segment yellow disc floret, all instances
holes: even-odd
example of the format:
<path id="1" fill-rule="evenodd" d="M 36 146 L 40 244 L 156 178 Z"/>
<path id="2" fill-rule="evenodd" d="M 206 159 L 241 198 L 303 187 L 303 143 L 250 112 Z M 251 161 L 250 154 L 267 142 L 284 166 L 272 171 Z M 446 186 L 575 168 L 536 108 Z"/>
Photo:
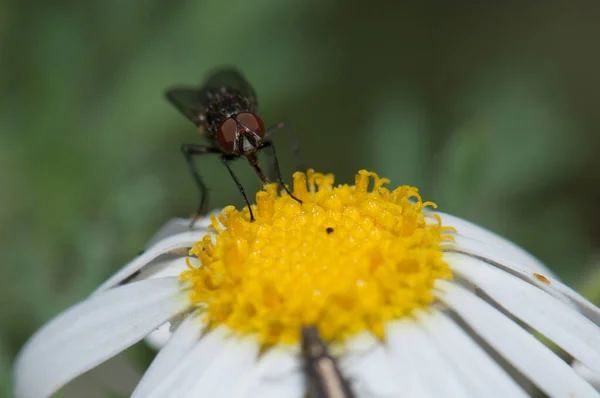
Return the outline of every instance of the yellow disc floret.
<path id="1" fill-rule="evenodd" d="M 217 233 L 195 244 L 190 253 L 199 257 L 201 267 L 192 267 L 181 274 L 181 279 L 191 283 L 191 299 L 204 309 L 204 319 L 211 327 L 223 324 L 240 333 L 255 333 L 263 345 L 296 342 L 302 326 L 317 325 L 323 339 L 337 341 L 361 331 L 368 330 L 383 338 L 384 322 L 411 314 L 414 309 L 426 306 L 433 301 L 432 287 L 436 278 L 451 278 L 450 268 L 442 259 L 440 243 L 450 237 L 447 233 L 451 228 L 441 226 L 441 222 L 427 223 L 423 209 L 427 206 L 435 207 L 435 203 L 422 201 L 416 188 L 404 185 L 391 191 L 381 185 L 390 182 L 364 170 L 357 174 L 354 186 L 342 185 L 334 187 L 334 176 L 315 173 L 310 170 L 306 173 L 294 173 L 293 195 L 302 200 L 302 205 L 285 193 L 278 194 L 276 184 L 269 185 L 257 194 L 257 204 L 252 208 L 256 221 L 250 222 L 248 208 L 239 213 L 232 207 L 225 208 L 218 221 L 213 217 L 212 224 Z M 369 190 L 370 176 L 375 181 Z"/>

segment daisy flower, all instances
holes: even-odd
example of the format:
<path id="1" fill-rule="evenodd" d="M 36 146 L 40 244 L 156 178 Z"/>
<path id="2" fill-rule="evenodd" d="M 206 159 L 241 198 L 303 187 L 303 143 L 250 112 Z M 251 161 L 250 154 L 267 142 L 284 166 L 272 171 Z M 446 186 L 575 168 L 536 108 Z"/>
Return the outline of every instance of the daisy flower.
<path id="1" fill-rule="evenodd" d="M 122 351 L 160 327 L 163 334 L 172 334 L 136 387 L 132 397 L 304 397 L 306 384 L 299 344 L 302 327 L 315 325 L 357 397 L 523 397 L 538 391 L 553 397 L 600 397 L 599 393 L 567 363 L 573 359 L 596 377 L 600 372 L 600 310 L 555 278 L 538 260 L 507 240 L 459 218 L 435 211 L 435 203 L 422 201 L 415 187 L 386 188 L 387 180 L 364 170 L 356 175 L 355 184 L 334 186 L 334 176 L 311 172 L 294 174 L 293 194 L 304 203 L 300 204 L 271 185 L 256 194 L 255 222 L 250 222 L 248 208 L 238 212 L 232 206 L 212 215 L 191 231 L 179 221 L 173 222 L 154 239 L 147 250 L 124 267 L 85 300 L 62 313 L 39 330 L 20 351 L 14 369 L 16 397 L 33 398 L 49 396 L 72 379 Z"/>

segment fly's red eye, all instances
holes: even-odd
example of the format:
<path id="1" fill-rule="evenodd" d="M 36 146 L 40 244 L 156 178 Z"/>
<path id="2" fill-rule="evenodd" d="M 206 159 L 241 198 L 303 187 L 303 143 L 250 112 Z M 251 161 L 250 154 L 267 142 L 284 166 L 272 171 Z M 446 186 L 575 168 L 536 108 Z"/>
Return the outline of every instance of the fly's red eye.
<path id="1" fill-rule="evenodd" d="M 236 138 L 237 128 L 237 122 L 233 118 L 229 118 L 221 124 L 218 130 L 218 142 L 223 151 L 227 153 L 233 153 Z"/>
<path id="2" fill-rule="evenodd" d="M 262 138 L 264 135 L 264 126 L 262 121 L 260 117 L 253 113 L 243 112 L 245 113 L 240 113 L 235 116 L 240 125 L 257 134 Z"/>

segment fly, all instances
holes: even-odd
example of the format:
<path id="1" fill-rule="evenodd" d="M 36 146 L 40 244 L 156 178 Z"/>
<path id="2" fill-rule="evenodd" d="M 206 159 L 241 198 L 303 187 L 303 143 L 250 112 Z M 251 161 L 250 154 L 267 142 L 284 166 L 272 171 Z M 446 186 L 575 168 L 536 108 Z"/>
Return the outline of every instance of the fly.
<path id="1" fill-rule="evenodd" d="M 166 97 L 183 115 L 198 127 L 200 134 L 208 138 L 210 145 L 182 144 L 181 149 L 196 184 L 200 192 L 200 200 L 197 214 L 204 214 L 207 195 L 206 187 L 195 165 L 194 156 L 205 154 L 218 154 L 236 184 L 248 207 L 251 221 L 255 221 L 252 209 L 243 187 L 231 168 L 228 162 L 245 156 L 264 187 L 269 181 L 258 160 L 258 150 L 270 148 L 274 161 L 274 168 L 278 182 L 290 196 L 300 203 L 303 203 L 291 194 L 282 179 L 274 144 L 269 138 L 274 132 L 284 126 L 282 122 L 266 130 L 262 120 L 258 113 L 258 104 L 255 91 L 245 78 L 236 69 L 221 69 L 209 75 L 204 84 L 198 87 L 175 87 L 166 91 Z M 294 151 L 297 156 L 297 147 L 292 135 L 290 135 Z M 195 217 L 190 224 L 195 222 Z"/>
<path id="2" fill-rule="evenodd" d="M 312 326 L 308 327 L 303 327 L 301 332 L 302 336 L 301 346 L 307 383 L 307 396 L 310 398 L 354 398 L 355 395 L 351 388 L 349 383 L 342 374 L 335 359 L 328 353 L 327 346 L 320 337 L 317 327 Z"/>

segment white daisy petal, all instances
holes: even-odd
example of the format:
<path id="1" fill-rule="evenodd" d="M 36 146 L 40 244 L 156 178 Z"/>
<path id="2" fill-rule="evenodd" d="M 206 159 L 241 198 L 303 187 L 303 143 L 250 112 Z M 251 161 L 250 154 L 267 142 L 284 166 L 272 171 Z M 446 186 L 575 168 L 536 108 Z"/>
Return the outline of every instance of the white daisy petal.
<path id="1" fill-rule="evenodd" d="M 501 398 L 508 397 L 526 397 L 530 396 L 497 364 L 468 334 L 446 315 L 439 311 L 430 312 L 420 311 L 417 314 L 418 320 L 443 354 L 453 366 L 477 397 L 497 397 Z"/>
<path id="2" fill-rule="evenodd" d="M 547 282 L 542 284 L 537 284 L 538 287 L 542 287 L 546 291 L 551 292 L 552 295 L 556 297 L 560 295 L 569 299 L 571 304 L 575 305 L 577 309 L 596 324 L 600 326 L 600 308 L 596 306 L 584 297 L 560 281 L 546 276 Z M 534 279 L 538 279 L 534 277 Z"/>
<path id="3" fill-rule="evenodd" d="M 596 372 L 600 373 L 600 328 L 588 319 L 563 303 L 540 289 L 505 272 L 469 256 L 456 253 L 447 253 L 444 257 L 454 271 L 482 289 L 497 303 L 513 315 L 541 333 L 561 347 L 575 358 L 581 361 Z"/>
<path id="4" fill-rule="evenodd" d="M 454 227 L 457 231 L 457 236 L 463 236 L 499 249 L 501 253 L 517 262 L 524 267 L 535 272 L 540 272 L 550 276 L 554 277 L 553 273 L 542 263 L 532 255 L 517 245 L 499 235 L 458 217 L 448 214 L 440 212 L 432 212 L 431 215 L 435 214 L 439 215 L 442 221 L 442 225 Z M 431 216 L 428 217 L 429 222 L 438 222 Z"/>
<path id="5" fill-rule="evenodd" d="M 15 365 L 15 397 L 32 398 L 45 397 L 60 389 L 65 383 L 125 349 L 140 340 L 153 329 L 189 307 L 190 303 L 187 294 L 182 293 L 180 283 L 176 277 L 138 282 L 112 290 L 88 299 L 64 312 L 47 324 L 34 335 L 20 352 Z"/>
<path id="6" fill-rule="evenodd" d="M 470 255 L 490 265 L 507 271 L 515 274 L 522 279 L 538 287 L 559 300 L 576 308 L 588 318 L 598 325 L 600 325 L 600 309 L 578 293 L 550 275 L 531 271 L 522 266 L 518 263 L 488 248 L 477 246 L 483 246 L 481 243 L 458 236 L 456 238 L 459 247 L 453 249 L 445 252 L 444 256 L 456 252 Z"/>
<path id="7" fill-rule="evenodd" d="M 199 264 L 199 260 L 194 257 L 187 257 L 187 251 L 184 255 L 164 254 L 160 255 L 156 258 L 143 266 L 135 275 L 128 278 L 127 283 L 147 279 L 168 277 L 179 276 L 184 271 L 188 269 L 187 262 L 189 261 L 191 265 L 195 265 Z"/>
<path id="8" fill-rule="evenodd" d="M 255 398 L 279 398 L 283 397 L 290 398 L 301 398 L 305 397 L 305 382 L 304 375 L 300 372 L 294 372 L 294 374 L 287 377 L 283 381 L 273 382 L 268 380 L 264 380 L 252 390 L 248 391 L 246 395 L 240 395 L 240 397 Z"/>
<path id="9" fill-rule="evenodd" d="M 198 259 L 195 257 L 179 257 L 166 261 L 164 261 L 158 269 L 150 275 L 146 276 L 140 276 L 144 279 L 151 278 L 161 278 L 175 276 L 179 276 L 183 272 L 189 269 L 188 262 L 194 266 L 196 266 L 200 264 Z"/>
<path id="10" fill-rule="evenodd" d="M 195 378 L 195 383 L 183 397 L 192 398 L 203 396 L 218 398 L 230 398 L 239 387 L 245 376 L 256 366 L 255 364 L 259 349 L 259 345 L 254 336 L 241 338 L 235 337 L 230 338 L 227 345 L 223 349 L 207 370 Z"/>
<path id="11" fill-rule="evenodd" d="M 139 394 L 137 388 L 131 398 L 160 398 L 168 396 L 179 397 L 183 397 L 195 383 L 196 379 L 200 377 L 212 364 L 215 358 L 219 356 L 224 348 L 229 343 L 231 331 L 225 327 L 218 327 L 203 336 L 189 352 L 184 357 L 179 360 L 177 364 L 155 387 L 152 391 L 143 395 Z"/>
<path id="12" fill-rule="evenodd" d="M 190 227 L 191 219 L 187 218 L 174 218 L 170 220 L 159 229 L 146 244 L 145 248 L 147 249 L 162 240 L 170 236 L 185 232 L 197 230 L 207 230 L 211 224 L 211 215 L 218 215 L 222 210 L 215 210 L 199 218 L 195 221 L 192 230 Z"/>
<path id="13" fill-rule="evenodd" d="M 573 396 L 590 397 L 600 397 L 595 390 L 549 349 L 531 335 L 490 305 L 465 289 L 445 280 L 437 280 L 436 285 L 438 298 L 451 308 L 491 346 L 510 362 L 517 369 L 526 376 L 543 391 L 550 396 L 565 397 Z"/>
<path id="14" fill-rule="evenodd" d="M 183 272 L 189 269 L 188 266 L 188 262 L 193 266 L 197 267 L 201 265 L 199 261 L 196 257 L 176 257 L 178 258 L 157 262 L 152 262 L 149 266 L 145 266 L 134 280 L 150 279 L 179 276 Z M 171 336 L 171 325 L 170 322 L 163 325 L 151 333 L 145 338 L 145 342 L 152 348 L 156 350 L 160 350 L 164 346 Z"/>
<path id="15" fill-rule="evenodd" d="M 418 398 L 437 397 L 428 390 L 426 382 L 419 373 L 414 365 L 408 345 L 409 339 L 402 336 L 402 333 L 392 336 L 386 331 L 386 337 L 390 361 L 392 362 L 393 366 L 392 368 L 397 385 L 400 392 L 399 396 L 414 397 Z"/>
<path id="16" fill-rule="evenodd" d="M 397 382 L 402 392 L 398 396 L 417 397 L 439 397 L 443 396 L 450 397 L 467 397 L 471 396 L 464 386 L 455 375 L 451 366 L 428 340 L 426 333 L 417 323 L 409 319 L 404 319 L 399 321 L 389 322 L 386 326 L 385 334 L 392 357 L 400 366 L 394 368 Z"/>
<path id="17" fill-rule="evenodd" d="M 395 377 L 392 364 L 388 353 L 378 339 L 370 333 L 362 333 L 345 344 L 346 349 L 344 354 L 338 359 L 338 363 L 342 372 L 350 383 L 358 395 L 389 397 L 398 395 L 399 391 L 395 382 Z"/>
<path id="18" fill-rule="evenodd" d="M 170 330 L 171 326 L 171 322 L 167 322 L 162 325 L 155 330 L 149 334 L 144 338 L 144 342 L 150 347 L 156 351 L 161 350 L 168 341 L 172 335 Z"/>
<path id="19" fill-rule="evenodd" d="M 297 350 L 278 348 L 273 348 L 263 355 L 256 366 L 243 387 L 234 397 L 239 398 L 278 398 L 282 397 L 299 398 L 304 397 L 305 381 L 301 360 Z"/>
<path id="20" fill-rule="evenodd" d="M 549 273 L 543 273 L 535 272 L 520 263 L 519 257 L 511 256 L 509 252 L 505 252 L 500 248 L 464 236 L 454 235 L 454 242 L 450 242 L 444 243 L 444 253 L 462 253 L 479 258 L 489 264 L 505 270 L 515 272 L 520 274 L 531 283 L 546 291 L 567 304 L 572 305 L 571 300 L 560 293 L 543 281 L 554 277 Z M 538 274 L 538 278 L 534 277 Z"/>
<path id="21" fill-rule="evenodd" d="M 579 361 L 575 360 L 572 364 L 573 369 L 582 377 L 588 381 L 596 390 L 600 391 L 600 374 L 591 370 Z"/>
<path id="22" fill-rule="evenodd" d="M 178 364 L 179 360 L 185 356 L 199 340 L 203 326 L 198 316 L 190 315 L 183 321 L 172 335 L 165 346 L 161 349 L 137 386 L 132 396 L 144 397 L 148 395 L 174 367 Z"/>
<path id="23" fill-rule="evenodd" d="M 198 231 L 184 232 L 171 236 L 160 241 L 119 270 L 91 294 L 96 295 L 108 289 L 113 288 L 159 256 L 170 251 L 182 248 L 190 247 L 195 243 L 202 239 L 202 237 L 208 233 L 208 230 L 200 230 Z"/>

